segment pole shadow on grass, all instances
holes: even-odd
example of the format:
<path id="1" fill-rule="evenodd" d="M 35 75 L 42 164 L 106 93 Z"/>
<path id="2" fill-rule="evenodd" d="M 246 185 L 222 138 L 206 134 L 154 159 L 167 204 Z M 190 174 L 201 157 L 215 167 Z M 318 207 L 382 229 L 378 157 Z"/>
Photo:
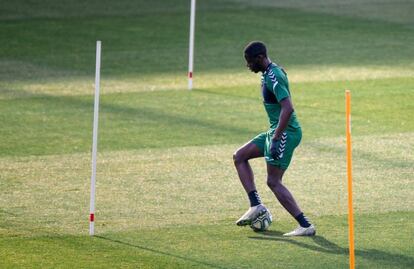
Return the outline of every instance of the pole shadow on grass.
<path id="1" fill-rule="evenodd" d="M 171 111 L 163 111 L 161 108 L 143 107 L 133 104 L 117 103 L 114 101 L 104 99 L 100 101 L 100 113 L 105 114 L 110 114 L 119 117 L 124 120 L 129 120 L 144 119 L 169 126 L 186 125 L 192 128 L 206 128 L 210 130 L 220 130 L 235 133 L 250 134 L 251 130 L 247 127 L 241 127 L 232 123 L 223 123 L 215 120 L 211 120 L 202 117 L 188 116 L 190 114 L 176 113 L 171 113 Z M 53 104 L 56 107 L 60 109 L 65 108 L 72 111 L 78 109 L 89 112 L 93 105 L 93 101 L 90 96 L 89 98 L 73 96 L 56 96 L 44 94 L 36 97 L 36 101 L 40 104 L 49 105 Z M 191 115 L 195 115 L 197 113 L 190 113 Z M 197 112 L 195 108 L 192 112 Z"/>
<path id="2" fill-rule="evenodd" d="M 301 238 L 307 240 L 307 239 L 311 240 L 316 244 L 312 244 L 287 237 L 283 237 L 283 233 L 279 231 L 267 231 L 259 234 L 263 236 L 250 236 L 249 239 L 260 240 L 266 240 L 284 242 L 288 243 L 304 248 L 314 251 L 322 252 L 327 254 L 344 255 L 349 256 L 349 248 L 344 248 L 328 240 L 324 237 L 319 235 L 308 237 L 303 237 Z M 395 254 L 375 249 L 371 249 L 361 250 L 355 249 L 355 255 L 365 259 L 371 260 L 383 265 L 386 264 L 391 266 L 395 266 L 399 268 L 414 268 L 414 258 L 412 257 L 399 254 Z"/>
<path id="3" fill-rule="evenodd" d="M 102 236 L 94 236 L 97 238 L 115 243 L 116 243 L 131 247 L 141 250 L 151 252 L 160 255 L 168 256 L 170 257 L 179 259 L 197 264 L 207 266 L 214 268 L 224 269 L 227 267 L 223 267 L 218 265 L 188 257 L 183 256 L 175 254 L 160 250 L 155 249 L 140 245 L 134 244 L 127 242 Z"/>

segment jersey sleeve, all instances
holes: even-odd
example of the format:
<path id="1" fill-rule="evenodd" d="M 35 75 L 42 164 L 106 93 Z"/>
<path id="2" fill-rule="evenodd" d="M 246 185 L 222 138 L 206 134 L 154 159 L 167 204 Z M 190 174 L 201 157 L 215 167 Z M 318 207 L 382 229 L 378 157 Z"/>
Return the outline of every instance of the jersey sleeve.
<path id="1" fill-rule="evenodd" d="M 286 98 L 290 96 L 288 88 L 286 83 L 283 79 L 279 78 L 279 80 L 273 72 L 269 72 L 269 73 L 266 80 L 267 88 L 275 95 L 278 102 L 279 102 Z"/>

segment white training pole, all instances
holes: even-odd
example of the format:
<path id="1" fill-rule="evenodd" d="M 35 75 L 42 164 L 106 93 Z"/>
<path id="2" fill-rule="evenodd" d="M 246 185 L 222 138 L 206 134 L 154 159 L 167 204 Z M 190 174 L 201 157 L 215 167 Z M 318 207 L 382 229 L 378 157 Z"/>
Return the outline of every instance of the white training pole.
<path id="1" fill-rule="evenodd" d="M 194 40 L 195 20 L 195 16 L 196 0 L 191 0 L 191 6 L 190 25 L 190 29 L 189 48 L 189 62 L 188 81 L 188 89 L 191 90 L 193 86 L 193 81 L 192 83 L 193 75 L 193 68 L 194 48 Z"/>
<path id="2" fill-rule="evenodd" d="M 94 108 L 93 131 L 92 159 L 92 173 L 91 178 L 90 201 L 90 214 L 89 221 L 90 219 L 89 228 L 89 233 L 92 237 L 94 235 L 95 203 L 96 168 L 97 150 L 98 126 L 99 104 L 100 79 L 101 50 L 101 41 L 97 41 L 96 46 L 96 62 L 95 85 L 95 93 Z"/>

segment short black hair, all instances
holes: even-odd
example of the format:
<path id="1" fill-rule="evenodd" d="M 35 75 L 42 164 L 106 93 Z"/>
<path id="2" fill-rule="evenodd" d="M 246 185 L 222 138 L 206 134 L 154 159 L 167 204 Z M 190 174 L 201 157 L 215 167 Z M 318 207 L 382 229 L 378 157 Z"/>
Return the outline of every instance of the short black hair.
<path id="1" fill-rule="evenodd" d="M 263 42 L 259 41 L 252 41 L 245 47 L 244 51 L 245 55 L 249 56 L 250 57 L 255 57 L 259 55 L 263 55 L 263 56 L 267 57 L 267 51 L 266 46 Z"/>

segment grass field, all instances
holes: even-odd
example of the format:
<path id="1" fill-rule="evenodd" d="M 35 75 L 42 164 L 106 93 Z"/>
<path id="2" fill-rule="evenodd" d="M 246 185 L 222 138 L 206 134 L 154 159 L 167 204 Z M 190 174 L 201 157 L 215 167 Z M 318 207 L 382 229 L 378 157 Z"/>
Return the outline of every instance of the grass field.
<path id="1" fill-rule="evenodd" d="M 36 2 L 17 0 L 0 4 L 0 268 L 348 268 L 348 244 L 345 139 L 345 89 L 352 90 L 352 120 L 354 176 L 355 248 L 357 268 L 414 268 L 414 120 L 414 18 L 414 1 L 351 0 L 347 1 L 276 1 L 220 0 L 198 1 L 196 32 L 194 91 L 186 91 L 189 15 L 189 1 L 50 1 Z M 265 167 L 263 159 L 252 161 L 259 192 L 276 219 L 268 232 L 260 233 L 235 226 L 234 222 L 248 207 L 247 198 L 238 180 L 232 161 L 232 154 L 240 145 L 268 127 L 258 87 L 260 78 L 247 70 L 241 52 L 248 41 L 258 39 L 268 43 L 270 58 L 284 66 L 289 75 L 294 105 L 303 129 L 303 140 L 285 177 L 285 182 L 318 229 L 317 236 L 310 238 L 284 238 L 281 234 L 295 228 L 296 224 L 277 202 L 265 183 Z M 96 39 L 103 42 L 97 190 L 96 237 L 88 237 L 89 194 L 92 133 L 95 50 Z"/>

